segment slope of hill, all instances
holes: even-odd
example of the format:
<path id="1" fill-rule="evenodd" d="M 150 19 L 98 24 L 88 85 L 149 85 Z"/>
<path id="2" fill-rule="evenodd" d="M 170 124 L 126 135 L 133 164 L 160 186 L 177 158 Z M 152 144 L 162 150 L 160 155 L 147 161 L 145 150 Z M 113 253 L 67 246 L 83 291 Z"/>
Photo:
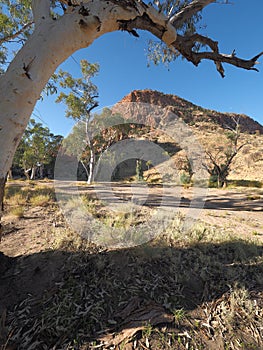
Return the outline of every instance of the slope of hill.
<path id="1" fill-rule="evenodd" d="M 243 114 L 227 113 L 223 113 L 203 108 L 192 103 L 177 96 L 147 89 L 148 90 L 136 90 L 125 96 L 119 103 L 135 102 L 144 103 L 155 105 L 162 107 L 173 107 L 169 109 L 179 117 L 181 117 L 184 122 L 192 125 L 196 123 L 205 122 L 226 128 L 226 126 L 233 126 L 233 117 L 239 119 L 241 131 L 251 134 L 257 133 L 263 135 L 263 126 L 248 116 Z"/>
<path id="2" fill-rule="evenodd" d="M 235 121 L 238 121 L 240 127 L 241 135 L 239 142 L 245 145 L 236 157 L 231 167 L 231 171 L 229 177 L 230 179 L 263 181 L 263 126 L 245 114 L 223 113 L 203 108 L 192 103 L 177 96 L 163 93 L 146 89 L 148 90 L 137 90 L 133 91 L 124 97 L 118 104 L 130 103 L 130 102 L 154 105 L 164 108 L 163 115 L 154 116 L 145 114 L 143 117 L 136 109 L 132 110 L 132 119 L 139 121 L 156 128 L 171 122 L 173 117 L 178 118 L 184 121 L 199 141 L 205 150 L 211 149 L 215 149 L 215 146 L 226 143 L 226 138 L 225 134 L 228 129 L 235 127 Z M 171 140 L 166 139 L 162 134 L 161 139 L 161 143 L 166 143 Z M 128 119 L 131 117 L 129 110 L 122 114 Z M 156 138 L 156 134 L 152 133 L 148 138 Z M 169 114 L 168 112 L 174 112 Z"/>

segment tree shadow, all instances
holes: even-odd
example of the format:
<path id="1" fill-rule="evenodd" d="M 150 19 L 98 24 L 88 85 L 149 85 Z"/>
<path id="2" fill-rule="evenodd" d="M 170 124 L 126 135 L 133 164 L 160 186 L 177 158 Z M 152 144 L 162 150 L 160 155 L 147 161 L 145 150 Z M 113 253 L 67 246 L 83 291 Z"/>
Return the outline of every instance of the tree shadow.
<path id="1" fill-rule="evenodd" d="M 232 241 L 220 243 L 195 243 L 185 246 L 179 244 L 175 246 L 146 244 L 138 247 L 105 251 L 95 247 L 88 251 L 69 252 L 60 250 L 43 252 L 23 257 L 10 258 L 0 254 L 0 312 L 7 308 L 6 324 L 16 335 L 19 328 L 21 333 L 12 341 L 20 344 L 19 349 L 24 349 L 25 335 L 39 342 L 38 349 L 44 349 L 44 345 L 50 347 L 77 339 L 80 335 L 86 342 L 115 330 L 119 332 L 124 329 L 122 314 L 132 304 L 133 310 L 128 312 L 136 312 L 143 307 L 154 310 L 159 307 L 171 315 L 174 310 L 183 309 L 187 311 L 197 309 L 204 303 L 208 303 L 221 297 L 233 287 L 237 285 L 258 293 L 263 293 L 263 246 L 243 241 Z M 141 321 L 137 316 L 137 324 L 146 325 L 147 313 Z M 30 330 L 39 325 L 35 333 Z"/>
<path id="2" fill-rule="evenodd" d="M 99 195 L 101 199 L 105 198 L 112 203 L 117 203 L 121 199 L 127 201 L 134 201 L 133 198 L 135 198 L 136 203 L 146 207 L 155 208 L 160 206 L 164 207 L 168 207 L 172 209 L 185 208 L 199 208 L 204 206 L 204 209 L 215 210 L 251 211 L 255 211 L 259 212 L 263 211 L 263 205 L 262 194 L 254 195 L 244 194 L 237 191 L 231 191 L 217 194 L 211 193 L 204 197 L 199 196 L 198 192 L 194 194 L 194 190 L 184 191 L 181 186 L 165 185 L 165 202 L 164 199 L 164 185 L 152 185 L 149 189 L 148 184 L 129 184 L 107 183 L 96 185 L 95 190 L 89 189 L 89 195 Z M 87 193 L 87 189 L 81 188 L 77 194 L 75 190 L 76 195 Z M 73 193 L 74 188 L 67 188 Z"/>

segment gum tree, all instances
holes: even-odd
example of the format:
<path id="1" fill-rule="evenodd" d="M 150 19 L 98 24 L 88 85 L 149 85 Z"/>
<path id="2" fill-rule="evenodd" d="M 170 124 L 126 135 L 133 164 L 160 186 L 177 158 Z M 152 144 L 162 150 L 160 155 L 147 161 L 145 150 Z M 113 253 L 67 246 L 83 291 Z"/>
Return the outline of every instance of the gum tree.
<path id="1" fill-rule="evenodd" d="M 90 112 L 86 114 L 86 108 L 82 104 L 83 100 L 83 96 L 81 93 L 81 98 L 77 97 L 78 104 L 75 100 L 75 97 L 68 95 L 64 96 L 63 101 L 65 98 L 71 100 L 70 106 L 74 105 L 76 109 L 74 113 L 75 117 L 82 110 L 82 117 L 73 118 L 79 122 L 74 125 L 72 132 L 63 140 L 62 146 L 64 154 L 77 157 L 85 172 L 87 177 L 87 183 L 89 184 L 94 180 L 95 172 L 95 167 L 98 163 L 102 154 L 108 150 L 112 145 L 128 138 L 135 138 L 142 135 L 148 131 L 148 127 L 128 122 L 128 120 L 123 117 L 118 113 L 114 113 L 111 109 L 105 108 L 99 113 L 90 114 Z M 73 115 L 73 111 L 67 103 L 68 109 L 67 114 Z M 61 100 L 61 96 L 57 100 Z M 83 81 L 80 77 L 80 81 L 83 82 Z M 81 106 L 85 108 L 80 108 Z"/>
<path id="2" fill-rule="evenodd" d="M 15 41 L 21 48 L 16 54 L 0 78 L 0 202 L 2 201 L 4 184 L 6 175 L 12 163 L 12 159 L 23 134 L 35 105 L 48 81 L 58 66 L 75 51 L 88 46 L 105 33 L 121 30 L 138 37 L 137 29 L 145 30 L 153 34 L 160 41 L 153 51 L 153 59 L 158 59 L 163 53 L 166 60 L 172 60 L 178 56 L 182 56 L 197 67 L 202 60 L 209 60 L 213 61 L 220 75 L 224 76 L 223 62 L 248 70 L 256 70 L 255 65 L 261 53 L 248 60 L 237 57 L 235 53 L 229 54 L 220 53 L 217 42 L 196 32 L 196 24 L 200 18 L 201 11 L 216 0 L 176 0 L 156 1 L 152 4 L 141 0 L 95 0 L 82 2 L 75 0 L 62 1 L 46 0 L 21 0 L 17 1 L 5 0 L 1 4 L 0 32 L 1 56 L 1 61 L 6 64 L 8 42 Z"/>
<path id="3" fill-rule="evenodd" d="M 98 106 L 96 99 L 98 96 L 98 91 L 96 85 L 93 84 L 91 80 L 99 72 L 99 66 L 96 64 L 91 64 L 85 60 L 81 60 L 80 65 L 82 76 L 81 78 L 74 78 L 70 73 L 62 71 L 58 72 L 58 77 L 60 80 L 60 86 L 65 89 L 69 89 L 69 92 L 61 92 L 55 102 L 63 102 L 67 105 L 66 116 L 85 125 L 85 133 L 84 137 L 86 145 L 89 149 L 89 171 L 85 166 L 83 161 L 82 164 L 86 171 L 88 176 L 87 184 L 90 184 L 93 180 L 95 164 L 95 151 L 91 131 L 89 130 L 89 126 L 92 117 L 91 112 L 94 108 Z"/>

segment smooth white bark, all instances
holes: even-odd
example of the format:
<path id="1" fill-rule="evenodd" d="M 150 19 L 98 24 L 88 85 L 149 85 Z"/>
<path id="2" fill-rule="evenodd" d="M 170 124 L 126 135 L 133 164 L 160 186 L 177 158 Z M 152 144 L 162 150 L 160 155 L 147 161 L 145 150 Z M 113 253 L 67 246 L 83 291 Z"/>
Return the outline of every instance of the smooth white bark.
<path id="1" fill-rule="evenodd" d="M 35 26 L 39 25 L 41 22 L 50 18 L 50 1 L 48 0 L 33 0 L 32 3 L 32 9 Z"/>
<path id="2" fill-rule="evenodd" d="M 34 180 L 35 178 L 36 172 L 36 168 L 34 165 L 31 170 L 30 180 Z"/>
<path id="3" fill-rule="evenodd" d="M 93 182 L 94 178 L 95 162 L 95 153 L 93 147 L 90 147 L 90 152 L 89 169 L 89 173 L 87 183 L 90 184 Z"/>

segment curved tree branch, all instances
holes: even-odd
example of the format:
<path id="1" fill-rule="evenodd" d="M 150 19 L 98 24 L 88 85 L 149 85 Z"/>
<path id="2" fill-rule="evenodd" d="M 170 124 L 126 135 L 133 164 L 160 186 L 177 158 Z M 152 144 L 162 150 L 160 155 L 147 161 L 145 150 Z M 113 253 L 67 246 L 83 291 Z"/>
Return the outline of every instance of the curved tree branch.
<path id="1" fill-rule="evenodd" d="M 259 71 L 254 65 L 258 64 L 257 59 L 263 55 L 263 52 L 262 52 L 248 60 L 237 57 L 234 50 L 230 55 L 219 53 L 218 42 L 211 39 L 211 38 L 203 36 L 197 33 L 192 35 L 187 35 L 183 36 L 176 33 L 176 28 L 169 22 L 170 26 L 167 25 L 167 21 L 164 25 L 162 21 L 156 22 L 155 19 L 152 8 L 146 8 L 143 14 L 131 20 L 127 21 L 123 20 L 120 29 L 125 30 L 131 33 L 136 29 L 140 29 L 148 31 L 167 44 L 168 47 L 173 51 L 180 54 L 197 67 L 203 59 L 214 61 L 214 62 L 218 71 L 223 78 L 225 76 L 225 72 L 222 63 L 227 63 L 234 66 L 248 70 L 252 70 Z M 195 11 L 198 11 L 197 4 L 202 4 L 202 8 L 212 2 L 211 0 L 196 0 L 191 4 L 195 4 Z M 195 47 L 198 43 L 207 47 L 211 50 L 209 51 L 196 52 Z"/>
<path id="2" fill-rule="evenodd" d="M 198 66 L 201 61 L 205 59 L 211 60 L 215 62 L 218 71 L 223 78 L 225 75 L 224 69 L 221 63 L 227 63 L 234 66 L 248 70 L 252 70 L 259 71 L 254 65 L 258 64 L 257 59 L 263 55 L 263 52 L 260 53 L 252 58 L 247 60 L 237 57 L 234 50 L 230 55 L 220 53 L 218 47 L 218 42 L 214 41 L 207 37 L 203 36 L 199 34 L 195 34 L 190 36 L 182 36 L 178 35 L 176 41 L 172 44 L 172 48 L 177 50 L 189 61 Z M 200 43 L 204 45 L 209 47 L 212 51 L 195 52 L 194 47 L 196 43 Z"/>

